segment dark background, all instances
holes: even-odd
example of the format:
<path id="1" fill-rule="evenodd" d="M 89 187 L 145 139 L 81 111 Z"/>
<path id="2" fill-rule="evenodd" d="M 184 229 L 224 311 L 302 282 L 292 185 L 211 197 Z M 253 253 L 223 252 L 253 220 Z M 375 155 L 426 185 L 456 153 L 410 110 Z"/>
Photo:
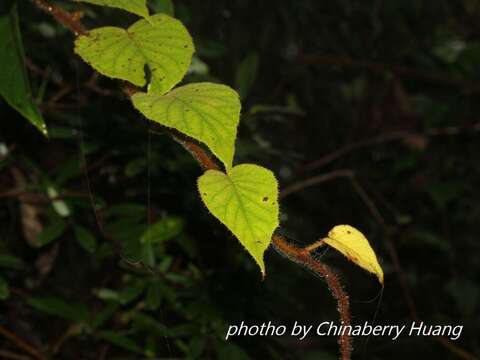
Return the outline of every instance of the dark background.
<path id="1" fill-rule="evenodd" d="M 456 342 L 430 337 L 403 337 L 393 342 L 387 337 L 354 338 L 354 359 L 472 359 L 480 356 L 479 178 L 480 3 L 473 0 L 318 1 L 175 0 L 175 14 L 191 32 L 196 48 L 195 66 L 184 81 L 219 81 L 240 90 L 243 105 L 235 163 L 253 162 L 274 170 L 283 189 L 296 186 L 281 202 L 281 232 L 301 246 L 323 237 L 335 224 L 351 224 L 366 234 L 385 272 L 385 290 L 379 303 L 379 282 L 332 249 L 321 257 L 339 273 L 350 297 L 353 323 L 408 324 L 418 318 L 429 324 L 465 325 L 462 335 Z M 339 353 L 335 337 L 310 337 L 303 341 L 288 337 L 242 337 L 224 341 L 227 325 L 240 323 L 313 324 L 338 319 L 335 302 L 324 281 L 269 250 L 266 254 L 267 276 L 263 282 L 254 261 L 221 224 L 208 214 L 197 195 L 196 179 L 202 172 L 195 160 L 163 130 L 138 115 L 116 82 L 97 75 L 72 52 L 74 36 L 28 1 L 19 1 L 20 22 L 33 94 L 52 134 L 48 140 L 4 102 L 0 103 L 0 143 L 10 151 L 0 159 L 0 272 L 9 289 L 0 305 L 0 351 L 27 355 L 24 348 L 5 335 L 5 330 L 57 359 L 133 359 L 141 358 L 242 359 L 336 359 Z M 122 11 L 58 0 L 61 8 L 85 11 L 83 22 L 90 28 L 107 25 L 128 26 L 137 18 Z M 159 222 L 153 272 L 140 261 L 146 252 L 139 239 L 150 224 Z M 49 200 L 48 189 L 55 188 L 63 202 Z M 58 207 L 67 206 L 71 215 L 61 218 Z M 164 8 L 166 1 L 151 1 L 152 9 Z M 304 180 L 312 180 L 316 184 L 306 188 Z"/>

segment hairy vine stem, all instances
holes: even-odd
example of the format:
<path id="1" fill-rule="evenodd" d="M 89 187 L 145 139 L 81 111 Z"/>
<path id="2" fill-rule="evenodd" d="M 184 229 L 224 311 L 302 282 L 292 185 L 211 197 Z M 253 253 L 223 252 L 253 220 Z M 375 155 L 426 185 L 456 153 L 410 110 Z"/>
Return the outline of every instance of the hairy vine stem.
<path id="1" fill-rule="evenodd" d="M 331 268 L 311 256 L 311 252 L 315 249 L 308 247 L 304 248 L 296 246 L 287 242 L 286 239 L 277 233 L 273 233 L 271 244 L 273 248 L 283 256 L 309 270 L 320 277 L 324 278 L 333 296 L 337 302 L 337 307 L 342 325 L 346 326 L 350 325 L 350 309 L 349 298 L 343 287 L 339 277 Z M 204 150 L 200 146 L 183 136 L 174 136 L 174 139 L 185 147 L 205 170 L 219 170 L 218 166 Z M 350 335 L 346 332 L 342 332 L 338 340 L 342 360 L 347 360 L 351 358 L 352 347 Z"/>
<path id="2" fill-rule="evenodd" d="M 74 33 L 77 37 L 77 35 L 86 34 L 87 30 L 80 21 L 83 14 L 82 12 L 71 13 L 62 9 L 62 8 L 50 4 L 43 0 L 32 0 L 35 5 L 43 11 L 49 14 L 54 17 L 56 21 L 57 21 Z"/>
<path id="3" fill-rule="evenodd" d="M 336 300 L 338 305 L 337 307 L 342 325 L 350 325 L 350 315 L 349 298 L 345 291 L 337 274 L 326 265 L 311 256 L 311 251 L 307 248 L 301 248 L 289 243 L 280 235 L 274 233 L 272 237 L 272 247 L 279 253 L 291 261 L 296 263 L 311 271 L 320 277 L 324 278 L 333 296 Z M 43 11 L 51 15 L 60 23 L 77 35 L 85 34 L 87 30 L 81 22 L 81 13 L 76 13 L 72 14 L 62 9 L 50 4 L 43 0 L 31 0 L 35 5 Z M 204 149 L 195 142 L 187 137 L 180 134 L 172 134 L 173 139 L 180 143 L 184 148 L 190 152 L 204 170 L 219 170 L 219 166 Z M 345 332 L 340 335 L 338 341 L 342 360 L 349 360 L 351 357 L 352 348 L 350 335 Z M 123 90 L 129 96 L 136 92 L 136 89 L 126 84 Z"/>
<path id="4" fill-rule="evenodd" d="M 329 267 L 318 260 L 313 258 L 310 249 L 298 247 L 289 243 L 279 234 L 272 235 L 272 245 L 275 250 L 292 261 L 306 268 L 319 276 L 324 278 L 332 294 L 337 302 L 337 307 L 342 325 L 346 326 L 350 325 L 350 313 L 349 298 L 345 291 L 337 274 Z M 342 360 L 350 359 L 352 350 L 351 339 L 347 332 L 342 332 L 338 340 Z"/>

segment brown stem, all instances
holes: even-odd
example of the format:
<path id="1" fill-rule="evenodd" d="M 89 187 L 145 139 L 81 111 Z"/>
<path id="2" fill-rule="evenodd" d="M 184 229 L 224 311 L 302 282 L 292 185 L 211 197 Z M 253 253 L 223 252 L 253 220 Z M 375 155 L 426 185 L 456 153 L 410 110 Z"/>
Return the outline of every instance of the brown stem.
<path id="1" fill-rule="evenodd" d="M 388 225 L 374 201 L 370 197 L 357 180 L 354 171 L 347 169 L 340 169 L 293 184 L 284 190 L 281 197 L 285 197 L 295 192 L 303 190 L 308 187 L 316 185 L 323 182 L 344 177 L 350 180 L 353 188 L 365 204 L 374 219 L 387 231 Z M 410 311 L 410 315 L 415 321 L 420 321 L 416 308 L 415 302 L 399 258 L 393 241 L 390 236 L 386 236 L 385 239 L 387 251 L 391 257 L 406 303 Z M 466 360 L 475 360 L 477 357 L 456 345 L 449 339 L 441 336 L 437 336 L 432 339 L 437 342 L 459 357 Z M 447 131 L 434 131 L 431 136 L 442 135 L 456 135 L 461 131 L 457 128 L 445 128 Z M 323 245 L 322 239 L 302 249 L 310 251 L 310 252 Z M 282 254 L 290 258 L 287 254 Z M 474 127 L 477 129 L 478 125 Z"/>
<path id="2" fill-rule="evenodd" d="M 307 268 L 320 276 L 324 277 L 333 295 L 337 301 L 341 320 L 344 325 L 350 325 L 350 317 L 348 296 L 343 289 L 337 275 L 327 266 L 312 258 L 307 248 L 299 248 L 286 242 L 280 235 L 274 234 L 272 238 L 272 244 L 275 250 L 289 259 Z M 436 74 L 425 74 L 413 69 L 363 61 L 356 61 L 343 57 L 327 57 L 313 56 L 303 58 L 304 63 L 320 63 L 344 66 L 362 67 L 372 71 L 391 71 L 400 75 L 422 79 L 447 85 L 462 86 L 468 91 L 475 91 L 480 88 L 478 84 L 469 82 L 462 79 L 451 78 Z M 352 151 L 361 148 L 406 137 L 409 132 L 396 132 L 390 134 L 380 135 L 379 137 L 350 144 L 331 154 L 304 167 L 300 172 L 311 170 L 323 166 Z M 49 4 L 43 0 L 31 0 L 36 6 L 52 16 L 76 35 L 86 34 L 87 30 L 80 22 L 81 13 L 71 13 Z M 174 136 L 195 158 L 205 170 L 217 170 L 220 168 L 201 147 L 189 140 L 180 139 Z M 335 173 L 328 176 L 319 177 L 303 184 L 289 192 L 285 191 L 282 196 L 286 196 L 291 193 L 319 183 L 340 177 L 353 178 L 347 173 Z M 437 341 L 454 353 L 465 359 L 474 359 L 475 357 L 454 345 L 447 339 L 436 337 Z M 350 359 L 352 349 L 350 337 L 345 334 L 340 336 L 339 341 L 342 360 Z M 454 126 L 443 129 L 431 129 L 426 131 L 426 136 L 450 135 L 457 135 L 463 130 Z M 46 359 L 40 354 L 19 339 L 21 341 L 16 345 L 25 345 L 34 352 L 27 351 L 39 359 Z M 131 96 L 137 89 L 127 84 L 124 88 L 124 92 Z M 480 131 L 480 124 L 474 124 L 473 131 Z M 0 333 L 7 336 L 0 325 Z M 101 225 L 102 221 L 97 218 L 97 222 Z M 100 226 L 103 233 L 103 227 Z"/>
<path id="3" fill-rule="evenodd" d="M 349 298 L 342 286 L 338 275 L 326 265 L 311 257 L 311 253 L 307 248 L 303 248 L 290 244 L 280 235 L 274 234 L 272 238 L 272 245 L 275 250 L 290 260 L 310 270 L 316 274 L 324 278 L 332 294 L 337 302 L 341 323 L 346 326 L 350 325 L 350 317 Z M 352 350 L 351 339 L 348 333 L 344 332 L 339 337 L 338 341 L 342 360 L 346 360 L 350 359 Z"/>
<path id="4" fill-rule="evenodd" d="M 448 86 L 455 86 L 463 88 L 466 91 L 478 91 L 480 88 L 480 84 L 463 78 L 453 77 L 447 74 L 424 72 L 422 70 L 398 65 L 393 65 L 365 60 L 359 60 L 353 59 L 347 56 L 327 55 L 308 55 L 303 57 L 299 60 L 306 64 L 332 65 L 342 67 L 365 69 L 374 72 L 378 72 L 382 73 L 387 72 L 391 72 L 401 76 L 413 78 L 425 81 Z"/>
<path id="5" fill-rule="evenodd" d="M 185 138 L 181 138 L 178 136 L 173 135 L 174 140 L 181 144 L 186 150 L 190 152 L 204 170 L 219 170 L 219 167 L 215 161 L 211 159 L 211 157 L 198 145 L 193 142 L 188 140 Z"/>
<path id="6" fill-rule="evenodd" d="M 4 359 L 19 360 L 30 360 L 33 358 L 22 355 L 21 355 L 5 350 L 0 350 L 0 359 Z"/>
<path id="7" fill-rule="evenodd" d="M 379 135 L 371 138 L 354 142 L 347 144 L 332 152 L 312 162 L 301 167 L 296 173 L 300 174 L 325 166 L 347 154 L 351 153 L 357 150 L 393 141 L 406 139 L 412 136 L 421 136 L 427 138 L 431 137 L 457 135 L 462 133 L 471 132 L 477 133 L 480 132 L 480 123 L 477 122 L 470 126 L 466 127 L 459 127 L 455 126 L 440 128 L 434 128 L 428 129 L 423 132 L 416 133 L 409 131 L 396 131 Z"/>
<path id="8" fill-rule="evenodd" d="M 280 194 L 280 198 L 282 199 L 292 194 L 302 190 L 309 187 L 325 182 L 333 180 L 340 178 L 354 178 L 354 172 L 349 169 L 339 169 L 330 172 L 309 178 L 303 181 L 298 182 L 291 185 L 283 189 Z"/>
<path id="9" fill-rule="evenodd" d="M 53 345 L 52 348 L 52 353 L 57 355 L 60 349 L 67 340 L 74 336 L 78 335 L 82 330 L 82 329 L 81 325 L 77 324 L 71 324 L 67 329 Z"/>
<path id="10" fill-rule="evenodd" d="M 410 133 L 402 131 L 397 131 L 399 132 L 394 132 L 380 135 L 380 136 L 356 142 L 351 143 L 339 148 L 333 152 L 326 155 L 317 160 L 305 165 L 300 169 L 297 172 L 301 174 L 324 166 L 345 155 L 354 151 L 358 149 L 388 142 L 393 140 L 402 139 Z"/>
<path id="11" fill-rule="evenodd" d="M 341 282 L 337 274 L 326 265 L 312 258 L 310 254 L 312 252 L 307 248 L 300 248 L 288 243 L 283 237 L 277 234 L 273 234 L 272 239 L 272 245 L 275 250 L 290 260 L 310 270 L 319 276 L 324 278 L 338 305 L 338 310 L 342 325 L 350 325 L 350 316 L 349 299 L 341 284 Z M 220 168 L 203 149 L 197 145 L 187 140 L 173 137 L 178 141 L 189 151 L 204 169 L 209 170 L 217 170 Z M 342 360 L 347 360 L 351 358 L 352 347 L 350 335 L 346 332 L 339 336 L 339 345 Z"/>
<path id="12" fill-rule="evenodd" d="M 337 301 L 342 325 L 350 325 L 350 315 L 348 295 L 345 292 L 337 275 L 326 265 L 312 258 L 308 249 L 299 248 L 286 242 L 280 235 L 275 234 L 271 237 L 273 246 L 280 254 L 310 270 L 319 276 L 325 279 L 331 292 Z M 47 4 L 42 0 L 31 0 L 41 9 L 49 13 L 58 21 L 75 33 L 76 35 L 85 33 L 86 30 L 77 18 L 65 11 Z M 172 137 L 189 151 L 204 170 L 219 170 L 220 168 L 216 162 L 211 158 L 209 154 L 198 145 L 187 138 L 180 135 L 172 134 Z M 340 351 L 342 360 L 350 360 L 352 349 L 350 336 L 346 333 L 339 336 L 339 341 Z M 97 222 L 104 236 L 108 236 L 104 231 L 102 217 L 95 211 Z M 130 96 L 138 90 L 125 85 L 124 92 Z M 116 251 L 121 254 L 122 250 L 120 249 Z M 95 205 L 92 199 L 93 207 Z"/>
<path id="13" fill-rule="evenodd" d="M 47 359 L 45 355 L 43 355 L 40 351 L 24 340 L 18 337 L 17 335 L 0 325 L 0 335 L 4 336 L 6 338 L 11 341 L 12 344 L 23 350 L 32 356 L 36 359 L 41 360 L 45 360 Z"/>
<path id="14" fill-rule="evenodd" d="M 35 5 L 40 9 L 54 17 L 57 21 L 63 25 L 71 31 L 76 35 L 81 35 L 87 32 L 86 28 L 81 24 L 80 20 L 83 14 L 79 12 L 74 13 L 70 13 L 58 7 L 43 0 L 32 0 Z"/>
<path id="15" fill-rule="evenodd" d="M 311 250 L 308 248 L 301 248 L 289 243 L 281 236 L 277 234 L 273 234 L 272 239 L 272 245 L 275 250 L 290 260 L 310 270 L 319 276 L 324 278 L 332 294 L 337 302 L 337 307 L 342 325 L 350 325 L 350 317 L 349 298 L 343 288 L 340 280 L 337 274 L 326 265 L 312 258 L 310 254 Z M 219 170 L 218 166 L 202 148 L 194 143 L 174 136 L 174 139 L 181 143 L 194 157 L 205 170 Z M 341 358 L 343 360 L 349 360 L 351 357 L 352 348 L 350 335 L 346 332 L 339 336 L 339 343 Z"/>

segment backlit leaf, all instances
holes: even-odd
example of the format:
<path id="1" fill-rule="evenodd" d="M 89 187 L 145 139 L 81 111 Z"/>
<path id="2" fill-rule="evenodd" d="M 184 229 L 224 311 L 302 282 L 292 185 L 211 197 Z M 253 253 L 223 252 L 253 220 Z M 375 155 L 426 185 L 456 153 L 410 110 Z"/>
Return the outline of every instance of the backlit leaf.
<path id="1" fill-rule="evenodd" d="M 349 225 L 338 225 L 333 228 L 323 240 L 326 243 L 339 251 L 349 259 L 361 267 L 377 276 L 381 284 L 383 284 L 384 278 L 383 271 L 379 264 L 376 256 L 368 241 L 361 232 Z"/>
<path id="2" fill-rule="evenodd" d="M 272 234 L 279 224 L 278 185 L 276 178 L 270 170 L 251 164 L 244 164 L 233 167 L 227 174 L 214 170 L 208 170 L 198 180 L 198 186 L 201 197 L 209 211 L 226 226 L 230 229 L 259 265 L 263 275 L 265 274 L 265 268 L 263 256 L 270 243 Z"/>
<path id="3" fill-rule="evenodd" d="M 210 149 L 225 165 L 227 169 L 231 167 L 233 159 L 234 149 L 241 104 L 238 95 L 234 90 L 224 85 L 209 83 L 196 83 L 177 88 L 165 95 L 161 96 L 143 93 L 137 93 L 131 97 L 135 107 L 148 118 L 161 124 L 173 128 L 206 144 Z"/>
<path id="4" fill-rule="evenodd" d="M 138 15 L 144 17 L 148 17 L 148 9 L 146 5 L 146 0 L 75 0 L 78 1 L 85 2 L 97 5 L 104 6 L 119 8 Z"/>
<path id="5" fill-rule="evenodd" d="M 105 27 L 94 29 L 87 34 L 78 37 L 75 43 L 75 52 L 100 73 L 104 75 L 129 81 L 135 85 L 140 86 L 146 85 L 149 77 L 150 82 L 148 92 L 158 94 L 162 94 L 168 91 L 182 79 L 189 67 L 194 48 L 190 35 L 181 22 L 165 14 L 158 14 L 146 19 L 139 20 L 127 29 L 115 27 Z"/>
<path id="6" fill-rule="evenodd" d="M 47 135 L 47 129 L 43 118 L 33 101 L 28 80 L 27 74 L 24 67 L 24 55 L 18 22 L 18 17 L 16 7 L 13 7 L 11 12 L 7 15 L 0 17 L 0 47 L 1 51 L 0 62 L 0 94 L 6 101 L 11 106 L 29 121 L 45 135 Z"/>

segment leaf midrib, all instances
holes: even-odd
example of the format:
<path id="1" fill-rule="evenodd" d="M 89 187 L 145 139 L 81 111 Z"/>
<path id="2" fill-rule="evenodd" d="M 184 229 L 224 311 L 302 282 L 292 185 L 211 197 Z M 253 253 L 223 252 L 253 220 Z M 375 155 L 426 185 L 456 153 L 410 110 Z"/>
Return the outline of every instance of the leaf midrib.
<path id="1" fill-rule="evenodd" d="M 258 253 L 259 248 L 257 243 L 255 240 L 255 234 L 253 229 L 251 226 L 247 213 L 240 195 L 239 194 L 234 182 L 230 175 L 226 174 L 225 175 L 228 181 L 229 181 L 233 189 L 233 191 L 239 203 L 239 206 L 243 214 L 247 224 L 247 226 L 250 231 L 250 232 L 252 239 L 251 239 Z"/>

